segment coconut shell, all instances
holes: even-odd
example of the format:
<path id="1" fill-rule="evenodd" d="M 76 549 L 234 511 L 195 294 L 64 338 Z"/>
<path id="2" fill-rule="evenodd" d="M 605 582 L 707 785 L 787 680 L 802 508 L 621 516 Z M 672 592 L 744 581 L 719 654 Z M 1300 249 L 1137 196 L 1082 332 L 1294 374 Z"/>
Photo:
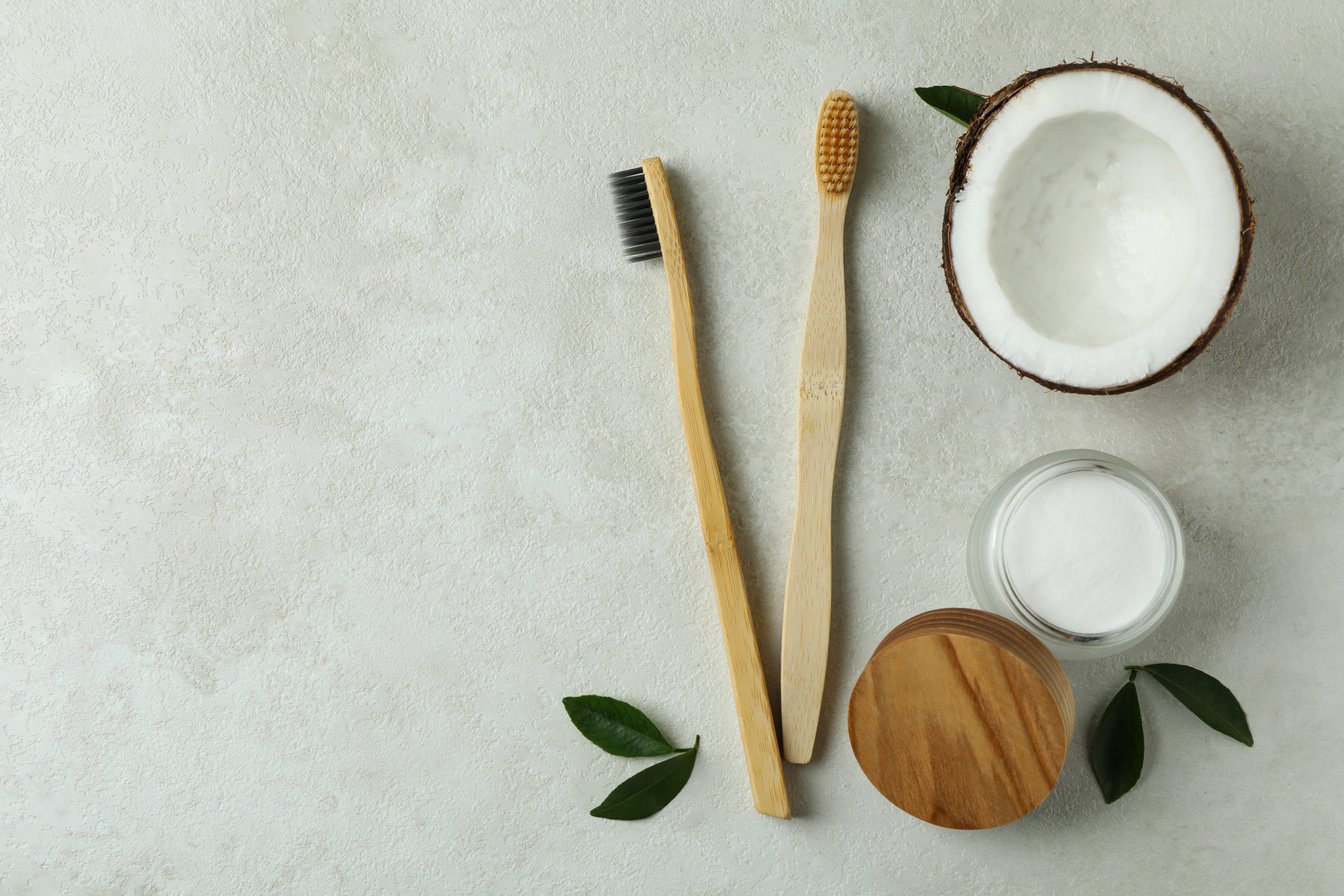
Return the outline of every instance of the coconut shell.
<path id="1" fill-rule="evenodd" d="M 1120 63 L 1090 60 L 1063 64 L 1028 72 L 986 98 L 958 142 L 956 156 L 949 183 L 942 228 L 942 266 L 953 303 L 962 320 L 987 348 L 1023 377 L 1029 378 L 1053 390 L 1081 394 L 1118 394 L 1132 391 L 1154 384 L 1178 372 L 1203 351 L 1226 324 L 1240 296 L 1250 261 L 1255 222 L 1241 163 L 1220 131 L 1203 108 L 1188 96 L 1181 85 L 1136 67 Z M 967 307 L 957 280 L 951 253 L 952 218 L 956 200 L 968 176 L 973 152 L 985 130 L 1008 101 L 1039 79 L 1057 74 L 1087 70 L 1117 72 L 1142 79 L 1169 94 L 1191 110 L 1207 129 L 1225 155 L 1236 189 L 1241 217 L 1239 258 L 1222 305 L 1206 330 L 1182 353 L 1162 368 L 1139 380 L 1098 389 L 1079 387 L 1051 381 L 1019 368 L 993 348 L 979 330 Z"/>

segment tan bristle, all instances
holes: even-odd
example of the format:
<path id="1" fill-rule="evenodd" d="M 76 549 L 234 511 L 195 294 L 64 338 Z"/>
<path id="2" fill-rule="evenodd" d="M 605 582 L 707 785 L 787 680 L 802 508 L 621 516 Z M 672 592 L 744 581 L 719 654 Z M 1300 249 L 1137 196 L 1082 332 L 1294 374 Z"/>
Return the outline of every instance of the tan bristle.
<path id="1" fill-rule="evenodd" d="M 843 91 L 833 91 L 827 96 L 819 114 L 816 139 L 816 173 L 819 186 L 828 193 L 846 193 L 851 186 L 856 166 L 858 147 L 857 109 L 852 97 Z"/>

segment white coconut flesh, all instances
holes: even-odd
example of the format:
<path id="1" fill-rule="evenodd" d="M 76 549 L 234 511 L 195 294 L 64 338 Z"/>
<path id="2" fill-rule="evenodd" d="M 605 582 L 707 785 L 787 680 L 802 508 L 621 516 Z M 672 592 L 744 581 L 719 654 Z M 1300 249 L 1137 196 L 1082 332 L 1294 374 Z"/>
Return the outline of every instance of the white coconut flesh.
<path id="1" fill-rule="evenodd" d="M 1238 190 L 1229 159 L 1204 122 L 1180 100 L 1142 78 L 1118 72 L 1092 70 L 1043 75 L 1004 103 L 985 127 L 971 152 L 967 176 L 951 212 L 950 259 L 965 308 L 986 343 L 1016 368 L 1048 381 L 1081 389 L 1107 389 L 1142 380 L 1177 359 L 1207 331 L 1225 302 L 1238 267 L 1242 221 Z"/>

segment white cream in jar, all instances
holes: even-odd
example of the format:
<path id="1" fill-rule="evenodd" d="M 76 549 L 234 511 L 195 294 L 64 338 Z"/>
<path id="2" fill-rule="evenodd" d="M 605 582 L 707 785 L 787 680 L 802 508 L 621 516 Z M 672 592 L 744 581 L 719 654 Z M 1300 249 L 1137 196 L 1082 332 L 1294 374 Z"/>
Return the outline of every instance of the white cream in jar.
<path id="1" fill-rule="evenodd" d="M 981 606 L 1022 623 L 1062 657 L 1078 658 L 1111 654 L 1138 642 L 1156 627 L 1177 596 L 1183 571 L 1183 548 L 1179 524 L 1168 501 L 1140 471 L 1120 459 L 1096 451 L 1068 451 L 1042 457 L 1009 476 L 990 494 L 975 520 L 967 553 L 971 582 Z"/>

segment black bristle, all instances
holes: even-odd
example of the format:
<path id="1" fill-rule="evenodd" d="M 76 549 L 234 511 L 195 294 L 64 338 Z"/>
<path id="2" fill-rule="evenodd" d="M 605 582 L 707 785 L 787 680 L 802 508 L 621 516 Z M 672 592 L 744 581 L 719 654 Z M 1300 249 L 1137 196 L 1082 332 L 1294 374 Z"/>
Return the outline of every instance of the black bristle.
<path id="1" fill-rule="evenodd" d="M 610 174 L 609 180 L 613 193 L 624 257 L 629 263 L 659 258 L 661 254 L 656 225 L 642 168 L 633 168 Z"/>

